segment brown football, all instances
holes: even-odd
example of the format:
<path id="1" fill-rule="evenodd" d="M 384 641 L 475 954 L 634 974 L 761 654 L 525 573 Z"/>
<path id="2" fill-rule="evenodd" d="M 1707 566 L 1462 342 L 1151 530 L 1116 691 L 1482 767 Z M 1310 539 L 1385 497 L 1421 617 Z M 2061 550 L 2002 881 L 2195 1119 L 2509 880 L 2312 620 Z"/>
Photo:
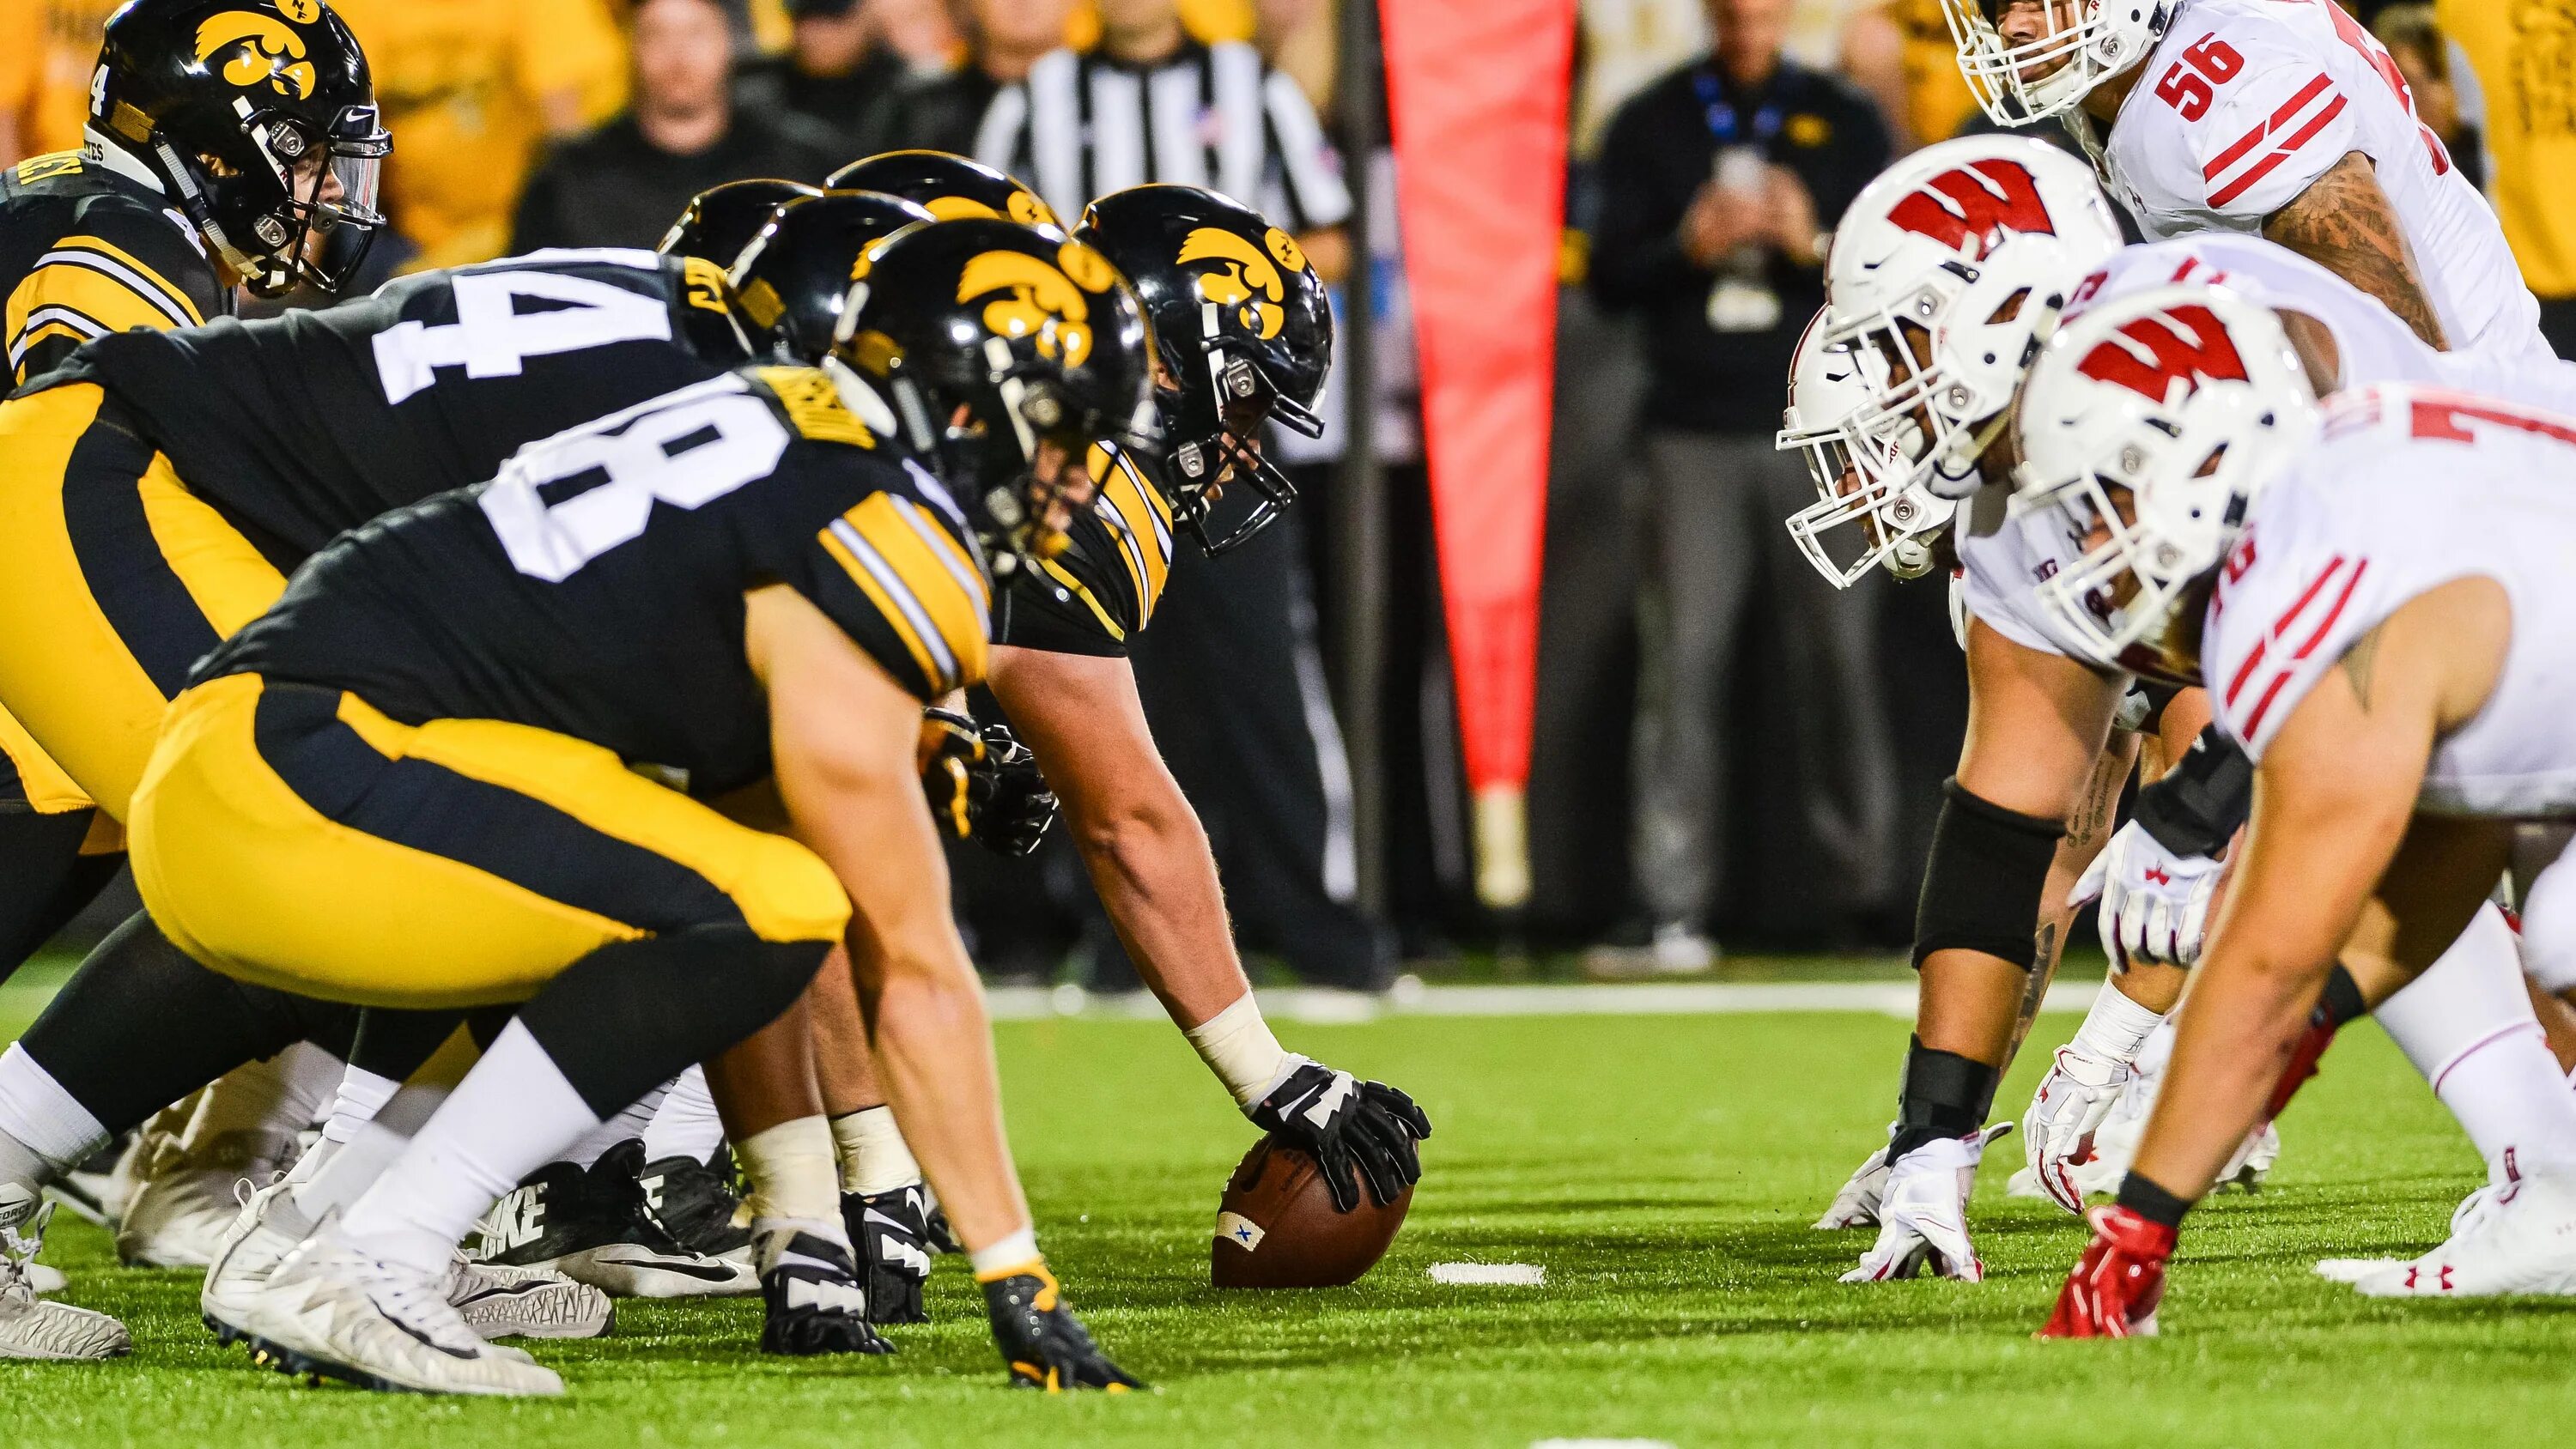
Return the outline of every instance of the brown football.
<path id="1" fill-rule="evenodd" d="M 1380 1260 L 1403 1224 L 1413 1193 L 1410 1187 L 1391 1206 L 1379 1207 L 1361 1183 L 1359 1206 L 1349 1213 L 1336 1213 L 1318 1161 L 1301 1149 L 1265 1136 L 1239 1164 L 1223 1193 L 1211 1247 L 1212 1283 L 1221 1288 L 1302 1288 L 1342 1286 L 1357 1280 Z"/>

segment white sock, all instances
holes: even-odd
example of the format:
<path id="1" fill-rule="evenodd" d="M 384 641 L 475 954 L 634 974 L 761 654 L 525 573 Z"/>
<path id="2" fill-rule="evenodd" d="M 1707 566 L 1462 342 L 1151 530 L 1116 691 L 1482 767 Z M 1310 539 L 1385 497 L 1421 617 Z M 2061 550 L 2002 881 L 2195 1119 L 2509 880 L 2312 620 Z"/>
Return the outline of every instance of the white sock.
<path id="1" fill-rule="evenodd" d="M 347 1071 L 338 1058 L 310 1043 L 297 1043 L 267 1059 L 241 1065 L 207 1088 L 182 1141 L 191 1148 L 212 1143 L 221 1136 L 244 1131 L 292 1137 L 324 1115 Z"/>
<path id="2" fill-rule="evenodd" d="M 107 1144 L 109 1131 L 18 1044 L 13 1042 L 0 1055 L 0 1132 L 43 1164 L 47 1180 L 74 1167 Z"/>
<path id="3" fill-rule="evenodd" d="M 400 1082 L 354 1065 L 346 1066 L 321 1129 L 322 1140 L 343 1144 L 353 1139 L 360 1128 L 372 1121 L 401 1086 Z"/>
<path id="4" fill-rule="evenodd" d="M 2524 987 L 2513 933 L 2495 907 L 2483 907 L 2456 943 L 2423 974 L 2373 1013 L 2461 1124 L 2492 1173 L 2503 1173 L 2509 1151 L 2520 1170 L 2576 1166 L 2576 1100 L 2551 1054 Z"/>
<path id="5" fill-rule="evenodd" d="M 672 1083 L 643 1134 L 647 1162 L 682 1156 L 703 1163 L 724 1140 L 724 1129 L 701 1067 L 692 1065 Z"/>
<path id="6" fill-rule="evenodd" d="M 336 1237 L 376 1257 L 431 1274 L 444 1272 L 455 1245 L 498 1198 L 601 1122 L 523 1024 L 514 1019 L 390 1167 L 349 1208 Z"/>
<path id="7" fill-rule="evenodd" d="M 295 1185 L 290 1197 L 309 1223 L 319 1223 L 328 1213 L 349 1208 L 398 1157 L 452 1089 L 444 1084 L 416 1084 L 403 1087 L 381 1106 L 368 1121 L 356 1124 L 353 1137 L 346 1142 L 319 1141 L 288 1176 Z"/>
<path id="8" fill-rule="evenodd" d="M 752 1187 L 744 1202 L 756 1223 L 763 1220 L 838 1221 L 841 1185 L 836 1168 L 833 1133 L 820 1114 L 779 1123 L 736 1144 L 737 1155 Z"/>
<path id="9" fill-rule="evenodd" d="M 842 1190 L 866 1196 L 876 1196 L 921 1182 L 922 1174 L 888 1106 L 876 1106 L 831 1119 L 831 1128 L 838 1156 Z"/>
<path id="10" fill-rule="evenodd" d="M 587 1170 L 607 1151 L 626 1141 L 643 1138 L 650 1122 L 669 1090 L 669 1083 L 650 1090 L 645 1096 L 602 1123 L 600 1127 L 578 1142 L 559 1159 Z"/>

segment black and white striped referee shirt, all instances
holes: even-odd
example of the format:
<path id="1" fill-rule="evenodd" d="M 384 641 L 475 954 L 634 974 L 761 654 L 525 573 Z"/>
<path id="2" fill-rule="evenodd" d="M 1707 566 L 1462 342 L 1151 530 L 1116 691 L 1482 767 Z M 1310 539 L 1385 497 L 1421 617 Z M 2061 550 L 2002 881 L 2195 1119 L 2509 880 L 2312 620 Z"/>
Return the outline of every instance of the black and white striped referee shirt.
<path id="1" fill-rule="evenodd" d="M 1295 234 L 1340 225 L 1353 209 L 1336 156 L 1302 90 L 1289 76 L 1270 69 L 1253 46 L 1238 42 L 1188 42 L 1160 64 L 1138 67 L 1097 52 L 1055 51 L 1038 60 L 1023 83 L 1002 89 L 985 115 L 976 143 L 976 157 L 1029 183 L 1069 225 L 1092 198 L 1149 182 L 1202 186 L 1257 209 Z"/>

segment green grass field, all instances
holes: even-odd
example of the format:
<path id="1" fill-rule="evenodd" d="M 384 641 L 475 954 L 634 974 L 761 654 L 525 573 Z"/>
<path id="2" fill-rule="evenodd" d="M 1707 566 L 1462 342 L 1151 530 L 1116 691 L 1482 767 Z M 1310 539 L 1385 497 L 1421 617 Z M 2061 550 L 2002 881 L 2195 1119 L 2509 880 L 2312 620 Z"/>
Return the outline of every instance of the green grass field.
<path id="1" fill-rule="evenodd" d="M 2288 1148 L 2267 1194 L 2231 1198 L 2194 1221 L 2157 1341 L 2105 1346 L 2030 1340 L 2081 1237 L 2072 1218 L 2000 1195 L 2019 1140 L 1990 1160 L 1980 1200 L 1988 1283 L 1836 1284 L 1866 1238 L 1805 1227 L 1887 1119 L 1903 1024 L 1860 1014 L 1654 1018 L 1407 1020 L 1290 1033 L 1292 1044 L 1414 1090 L 1439 1123 L 1410 1223 L 1387 1262 L 1353 1289 L 1299 1294 L 1221 1295 L 1205 1283 L 1214 1198 L 1248 1134 L 1174 1033 L 1150 1024 L 1070 1021 L 1004 1026 L 1001 1043 L 1014 1136 L 1051 1258 L 1102 1340 L 1158 1394 L 1054 1400 L 1006 1393 L 966 1273 L 949 1259 L 934 1280 L 933 1327 L 898 1330 L 899 1357 L 827 1364 L 760 1358 L 757 1303 L 622 1307 L 614 1337 L 538 1351 L 569 1380 L 566 1400 L 510 1405 L 380 1397 L 255 1372 L 197 1325 L 192 1276 L 116 1269 L 104 1235 L 71 1222 L 47 1250 L 75 1278 L 74 1299 L 127 1317 L 138 1351 L 109 1366 L 0 1366 L 0 1445 L 478 1446 L 1121 1444 L 1494 1444 L 1611 1437 L 1712 1444 L 2320 1444 L 2489 1444 L 2561 1420 L 2576 1403 L 2576 1306 L 2371 1305 L 2309 1274 L 2316 1256 L 2406 1251 L 2433 1241 L 2476 1170 L 2469 1151 L 2381 1035 L 2356 1031 L 2284 1124 Z M 1440 1287 L 1425 1268 L 1449 1259 L 1544 1264 L 1541 1289 Z M 13 1033 L 39 993 L 0 992 L 0 1038 Z M 2025 1101 L 2034 1065 L 2024 1065 L 2003 1100 Z"/>

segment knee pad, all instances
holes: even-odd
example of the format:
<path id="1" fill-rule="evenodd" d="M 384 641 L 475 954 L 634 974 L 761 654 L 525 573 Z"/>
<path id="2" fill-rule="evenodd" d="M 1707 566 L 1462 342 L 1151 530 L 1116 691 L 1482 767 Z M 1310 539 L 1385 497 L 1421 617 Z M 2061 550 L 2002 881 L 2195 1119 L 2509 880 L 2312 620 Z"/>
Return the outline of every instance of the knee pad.
<path id="1" fill-rule="evenodd" d="M 1983 800 L 1953 779 L 1944 782 L 1945 801 L 1937 821 L 1920 897 L 1913 960 L 1918 969 L 1929 954 L 1945 949 L 1968 949 L 2000 958 L 2027 970 L 2035 964 L 2037 917 L 2049 868 L 2064 832 L 2063 823 L 2027 816 Z"/>

